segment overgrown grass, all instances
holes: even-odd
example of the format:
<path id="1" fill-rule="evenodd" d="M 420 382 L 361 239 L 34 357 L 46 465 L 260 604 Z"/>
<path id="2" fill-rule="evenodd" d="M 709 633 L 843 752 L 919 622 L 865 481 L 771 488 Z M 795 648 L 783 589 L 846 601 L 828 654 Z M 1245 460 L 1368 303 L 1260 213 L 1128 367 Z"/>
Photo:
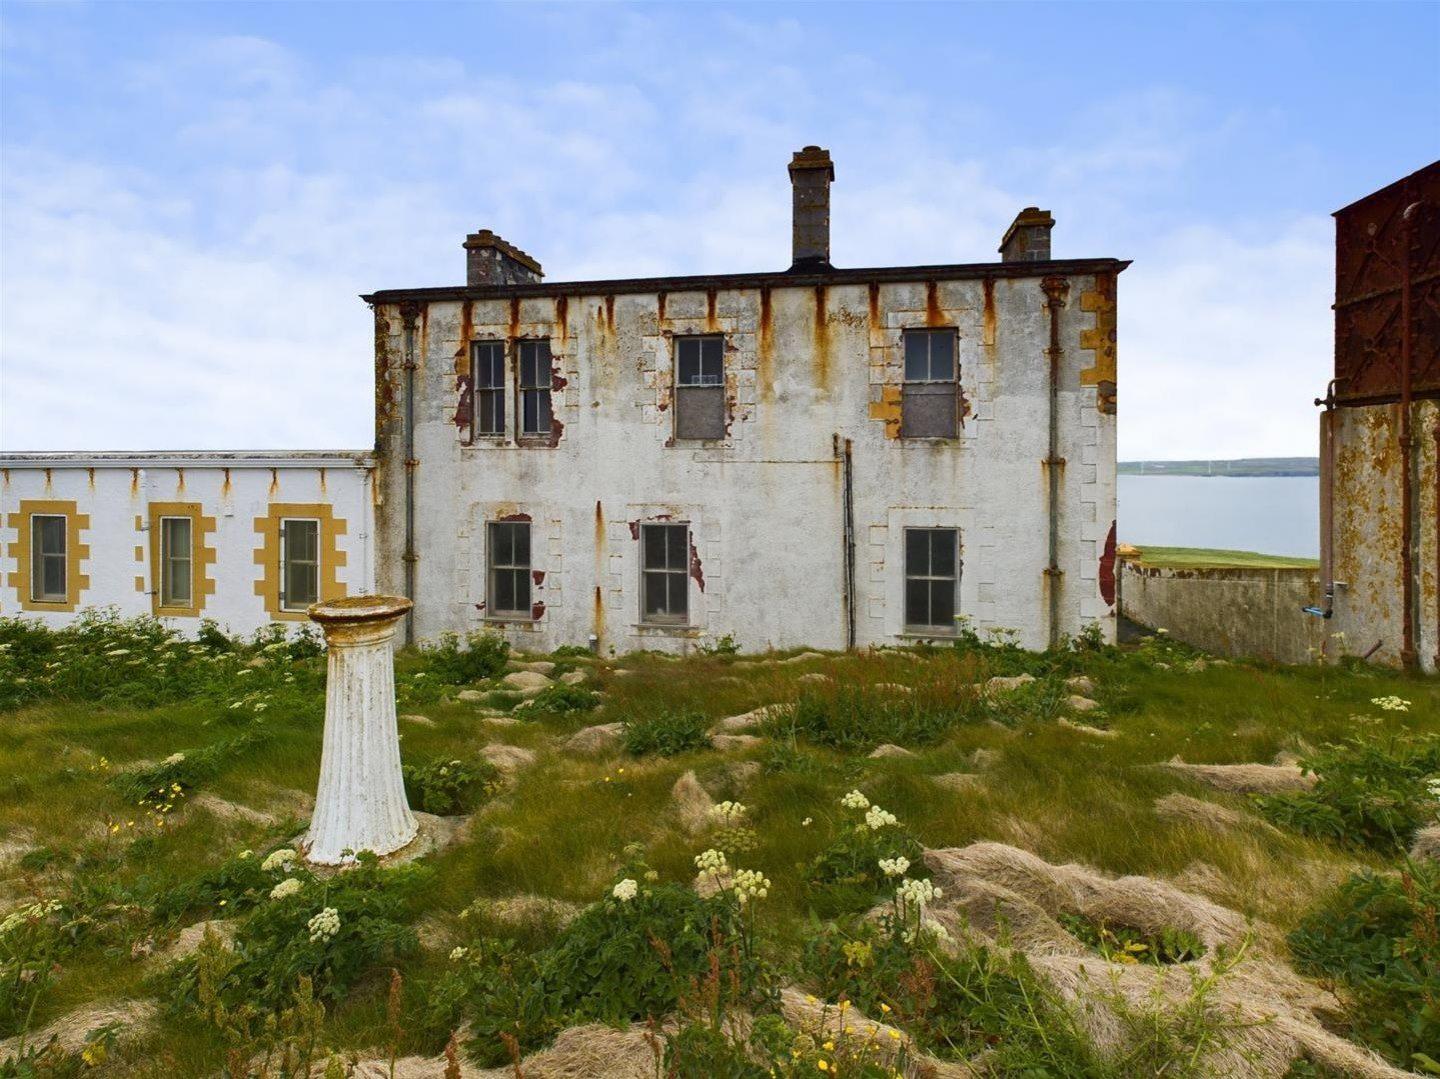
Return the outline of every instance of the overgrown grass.
<path id="1" fill-rule="evenodd" d="M 778 969 L 795 977 L 816 916 L 850 916 L 808 873 L 853 823 L 837 803 L 853 787 L 897 816 L 922 846 L 935 848 L 991 839 L 1016 844 L 1054 862 L 1078 861 L 1106 871 L 1205 880 L 1212 897 L 1287 934 L 1354 871 L 1389 872 L 1394 853 L 1288 827 L 1219 830 L 1156 817 L 1153 800 L 1177 790 L 1249 811 L 1247 800 L 1205 790 L 1149 765 L 1177 756 L 1193 762 L 1268 762 L 1281 751 L 1311 754 L 1356 732 L 1355 715 L 1367 716 L 1366 740 L 1440 733 L 1438 683 L 1367 668 L 1280 668 L 1257 663 L 1195 665 L 1191 652 L 1159 640 L 1131 650 L 1079 648 L 1042 656 L 968 640 L 960 649 L 890 650 L 782 663 L 725 655 L 623 657 L 624 677 L 613 662 L 566 656 L 602 696 L 594 710 L 540 713 L 509 726 L 490 725 L 426 653 L 404 653 L 396 664 L 402 689 L 432 682 L 401 705 L 434 725 L 402 722 L 402 755 L 413 770 L 479 760 L 486 743 L 508 743 L 537 751 L 538 760 L 478 807 L 464 840 L 427 861 L 434 870 L 396 916 L 404 926 L 440 925 L 451 935 L 441 945 L 385 953 L 328 1002 L 319 1037 L 327 1048 L 372 1049 L 387 1024 L 390 965 L 402 973 L 400 1047 L 435 1054 L 444 1043 L 424 1019 L 428 990 L 450 970 L 449 949 L 467 938 L 465 912 L 479 899 L 529 895 L 587 905 L 605 896 L 640 849 L 657 885 L 689 884 L 698 843 L 679 829 L 669 792 L 682 773 L 693 769 L 713 797 L 743 800 L 753 838 L 731 860 L 764 870 L 771 880 L 758 947 Z M 180 927 L 202 918 L 242 916 L 268 896 L 234 861 L 243 849 L 261 855 L 301 832 L 319 767 L 324 657 L 274 641 L 171 645 L 149 625 L 84 629 L 107 647 L 173 651 L 164 679 L 125 663 L 120 673 L 52 674 L 0 714 L 0 843 L 16 851 L 0 872 L 0 911 L 52 896 L 66 902 L 65 921 L 83 920 L 35 1002 L 32 1027 L 94 1001 L 157 995 L 143 947 L 164 948 Z M 560 750 L 564 736 L 581 726 L 680 715 L 701 734 L 723 717 L 774 704 L 794 706 L 769 726 L 765 746 L 736 755 L 682 739 L 679 752 L 576 757 Z M 221 1069 L 230 1043 L 205 1021 L 166 1017 L 152 1033 L 114 1047 L 107 1069 L 125 1076 L 213 1075 Z M 1068 676 L 1091 677 L 1115 739 L 1089 737 L 1052 723 Z M 0 623 L 0 638 L 30 656 L 11 669 L 42 670 L 83 639 Z M 135 803 L 140 783 L 183 787 L 162 825 Z M 972 688 L 990 677 L 1022 673 L 1038 680 L 1011 695 L 991 697 Z M 554 942 L 553 930 L 513 931 L 512 958 L 535 955 Z M 194 804 L 201 794 L 268 813 L 271 820 L 217 813 Z M 916 756 L 872 761 L 863 754 L 880 741 L 907 745 Z M 949 773 L 977 773 L 984 779 L 961 793 L 935 780 Z M 1370 702 L 1392 694 L 1411 702 L 1407 713 L 1378 709 Z M 998 995 L 1014 970 L 981 968 Z M 950 973 L 974 991 L 974 966 Z M 489 689 L 497 672 L 490 663 L 476 688 Z M 488 922 L 481 937 L 499 942 L 502 931 Z M 762 767 L 743 774 L 735 768 L 748 757 Z"/>

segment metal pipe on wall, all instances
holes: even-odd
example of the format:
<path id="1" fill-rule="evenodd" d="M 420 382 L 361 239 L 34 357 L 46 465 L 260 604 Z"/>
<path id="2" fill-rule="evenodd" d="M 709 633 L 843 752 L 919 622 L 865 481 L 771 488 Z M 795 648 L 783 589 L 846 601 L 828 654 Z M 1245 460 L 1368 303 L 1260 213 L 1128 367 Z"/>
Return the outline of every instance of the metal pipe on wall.
<path id="1" fill-rule="evenodd" d="M 1049 326 L 1049 343 L 1046 352 L 1049 361 L 1048 434 L 1046 469 L 1048 476 L 1048 563 L 1044 572 L 1048 585 L 1048 644 L 1053 648 L 1060 644 L 1060 597 L 1063 575 L 1058 562 L 1060 473 L 1065 466 L 1065 459 L 1059 456 L 1059 393 L 1061 362 L 1064 354 L 1060 342 L 1059 312 L 1064 305 L 1069 286 L 1068 279 L 1057 277 L 1047 277 L 1042 280 L 1042 288 L 1045 294 Z"/>
<path id="2" fill-rule="evenodd" d="M 1419 206 L 1418 201 L 1406 207 L 1402 214 L 1401 303 L 1401 390 L 1399 431 L 1401 499 L 1402 644 L 1400 658 L 1404 669 L 1414 669 L 1418 658 L 1415 639 L 1414 543 L 1416 539 L 1414 493 L 1412 430 L 1412 378 L 1411 253 L 1410 224 L 1413 213 Z"/>
<path id="3" fill-rule="evenodd" d="M 415 547 L 415 481 L 414 472 L 418 463 L 415 459 L 414 413 L 415 325 L 418 314 L 418 304 L 404 304 L 401 311 L 404 329 L 404 369 L 405 373 L 404 414 L 405 519 L 404 526 L 404 597 L 413 602 L 416 595 L 416 563 L 418 559 Z M 405 623 L 405 643 L 412 646 L 415 640 L 414 621 L 414 605 L 407 611 Z"/>

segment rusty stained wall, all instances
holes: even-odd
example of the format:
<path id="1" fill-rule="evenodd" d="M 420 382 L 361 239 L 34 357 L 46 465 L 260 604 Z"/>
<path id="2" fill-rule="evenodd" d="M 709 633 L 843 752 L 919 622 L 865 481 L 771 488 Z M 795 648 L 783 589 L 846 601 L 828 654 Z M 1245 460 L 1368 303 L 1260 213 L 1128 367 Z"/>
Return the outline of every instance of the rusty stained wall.
<path id="1" fill-rule="evenodd" d="M 1401 574 L 1401 454 L 1398 442 L 1400 404 L 1340 407 L 1329 414 L 1334 425 L 1334 576 L 1337 583 L 1332 632 L 1343 632 L 1343 652 L 1362 655 L 1378 643 L 1373 661 L 1398 667 L 1403 634 Z M 1440 428 L 1440 401 L 1424 400 L 1412 403 L 1414 498 L 1419 541 L 1414 561 L 1419 631 L 1415 640 L 1419 660 L 1424 669 L 1435 670 L 1440 641 L 1440 607 L 1437 602 L 1437 524 L 1440 514 L 1436 483 L 1436 430 Z"/>
<path id="2" fill-rule="evenodd" d="M 534 594 L 545 609 L 534 623 L 502 626 L 517 643 L 544 649 L 601 635 L 603 648 L 684 648 L 729 633 L 746 648 L 844 645 L 842 475 L 835 436 L 853 446 L 857 643 L 894 643 L 903 630 L 903 529 L 915 526 L 960 527 L 964 562 L 959 607 L 979 628 L 1016 628 L 1027 645 L 1044 646 L 1046 613 L 1048 328 L 1040 277 L 858 285 L 432 302 L 416 316 L 416 632 L 421 639 L 486 624 L 484 522 L 522 511 L 534 520 L 533 566 L 545 575 Z M 1062 630 L 1074 634 L 1093 620 L 1113 632 L 1113 609 L 1100 587 L 1101 563 L 1114 517 L 1113 337 L 1102 320 L 1097 351 L 1097 310 L 1113 311 L 1113 282 L 1077 275 L 1060 316 L 1063 353 L 1060 393 Z M 554 355 L 554 432 L 536 445 L 473 436 L 460 404 L 469 387 L 466 341 L 547 337 Z M 941 442 L 900 440 L 896 420 L 905 328 L 957 326 L 965 420 L 958 440 Z M 379 479 L 379 587 L 396 590 L 403 582 L 403 317 L 397 305 L 377 309 L 377 347 L 384 350 Z M 673 337 L 696 332 L 725 335 L 727 438 L 714 442 L 676 442 L 673 436 Z M 638 523 L 648 520 L 689 521 L 693 529 L 690 629 L 640 627 Z"/>

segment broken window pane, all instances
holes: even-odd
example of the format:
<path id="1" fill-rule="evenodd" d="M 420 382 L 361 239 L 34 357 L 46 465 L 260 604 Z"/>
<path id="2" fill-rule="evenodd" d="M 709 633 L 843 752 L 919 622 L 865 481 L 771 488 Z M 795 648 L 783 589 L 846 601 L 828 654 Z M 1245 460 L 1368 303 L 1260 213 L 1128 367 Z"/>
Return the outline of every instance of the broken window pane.
<path id="1" fill-rule="evenodd" d="M 551 399 L 552 375 L 552 359 L 549 339 L 537 341 L 520 341 L 518 348 L 521 436 L 549 436 L 552 424 Z"/>
<path id="2" fill-rule="evenodd" d="M 489 571 L 488 601 L 490 614 L 504 616 L 532 617 L 530 550 L 530 523 L 525 521 L 489 522 L 487 528 Z"/>
<path id="3" fill-rule="evenodd" d="M 956 601 L 959 572 L 958 549 L 958 530 L 945 528 L 912 528 L 905 531 L 905 626 L 914 629 L 931 629 L 952 633 L 955 628 Z"/>
<path id="4" fill-rule="evenodd" d="M 473 373 L 475 392 L 475 430 L 478 435 L 503 435 L 505 431 L 505 372 L 504 343 L 497 341 L 475 342 Z"/>
<path id="5" fill-rule="evenodd" d="M 648 621 L 684 624 L 688 619 L 689 526 L 685 524 L 647 524 L 642 526 L 642 619 Z"/>

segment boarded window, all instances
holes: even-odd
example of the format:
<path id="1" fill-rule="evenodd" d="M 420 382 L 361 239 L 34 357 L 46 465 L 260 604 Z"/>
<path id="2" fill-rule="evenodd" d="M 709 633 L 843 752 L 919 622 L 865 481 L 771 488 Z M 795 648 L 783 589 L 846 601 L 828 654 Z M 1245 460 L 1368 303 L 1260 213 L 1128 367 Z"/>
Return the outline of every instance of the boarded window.
<path id="1" fill-rule="evenodd" d="M 68 599 L 67 580 L 67 518 L 63 515 L 36 515 L 31 516 L 31 600 L 41 602 L 64 602 Z"/>
<path id="2" fill-rule="evenodd" d="M 642 621 L 656 623 L 685 624 L 688 618 L 689 528 L 688 524 L 648 524 L 642 526 Z"/>
<path id="3" fill-rule="evenodd" d="M 285 610 L 303 610 L 319 600 L 319 523 L 316 519 L 282 518 L 280 524 L 281 608 Z"/>
<path id="4" fill-rule="evenodd" d="M 954 438 L 957 434 L 957 389 L 956 332 L 953 328 L 927 330 L 908 330 L 904 332 L 904 379 L 902 403 L 901 436 L 909 438 Z"/>
<path id="5" fill-rule="evenodd" d="M 550 436 L 552 424 L 551 398 L 552 378 L 552 360 L 549 340 L 522 341 L 518 344 L 520 435 L 529 437 Z"/>
<path id="6" fill-rule="evenodd" d="M 531 560 L 530 543 L 531 527 L 529 522 L 489 522 L 487 533 L 488 575 L 488 610 L 492 615 L 531 618 Z"/>
<path id="7" fill-rule="evenodd" d="M 724 361 L 724 338 L 719 336 L 696 336 L 675 338 L 676 387 L 675 437 L 679 439 L 700 440 L 716 440 L 725 438 Z"/>
<path id="8" fill-rule="evenodd" d="M 959 562 L 958 553 L 958 530 L 947 528 L 910 528 L 905 530 L 905 623 L 908 628 L 954 631 Z"/>
<path id="9" fill-rule="evenodd" d="M 473 344 L 474 421 L 476 434 L 488 436 L 503 436 L 506 429 L 504 343 L 497 341 L 484 341 Z"/>
<path id="10" fill-rule="evenodd" d="M 189 517 L 161 517 L 160 522 L 160 606 L 189 607 L 193 598 L 193 583 L 192 522 Z"/>

